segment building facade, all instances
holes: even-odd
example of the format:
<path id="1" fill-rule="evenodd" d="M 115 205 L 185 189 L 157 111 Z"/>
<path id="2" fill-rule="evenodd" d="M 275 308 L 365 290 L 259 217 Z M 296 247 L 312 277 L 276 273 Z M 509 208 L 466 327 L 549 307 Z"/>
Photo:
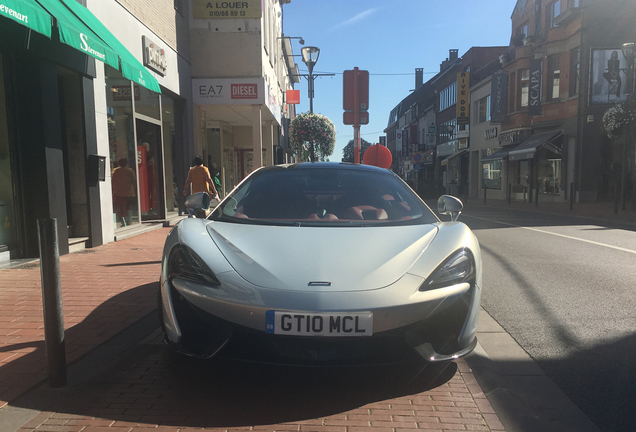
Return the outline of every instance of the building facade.
<path id="1" fill-rule="evenodd" d="M 192 56 L 192 85 L 194 108 L 195 152 L 203 157 L 210 169 L 219 173 L 226 194 L 250 172 L 258 167 L 287 162 L 289 157 L 286 146 L 286 126 L 295 113 L 284 102 L 285 91 L 292 88 L 298 78 L 289 39 L 284 37 L 282 30 L 282 7 L 291 0 L 251 0 L 244 2 L 213 3 L 201 0 L 189 0 L 193 10 L 190 19 L 190 36 Z"/>

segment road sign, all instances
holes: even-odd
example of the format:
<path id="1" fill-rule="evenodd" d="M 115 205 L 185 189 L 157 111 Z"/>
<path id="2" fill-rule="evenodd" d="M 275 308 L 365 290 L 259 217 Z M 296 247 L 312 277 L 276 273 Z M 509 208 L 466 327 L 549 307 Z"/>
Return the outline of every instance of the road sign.
<path id="1" fill-rule="evenodd" d="M 422 167 L 422 164 L 418 163 L 417 163 L 413 165 L 413 170 L 416 171 L 420 171 Z"/>
<path id="2" fill-rule="evenodd" d="M 368 110 L 369 106 L 369 72 L 364 70 L 347 70 L 343 72 L 343 110 L 356 110 L 354 99 L 355 99 L 354 88 L 356 83 L 354 82 L 357 78 L 357 87 L 358 109 L 362 111 Z"/>
<path id="3" fill-rule="evenodd" d="M 288 104 L 300 104 L 300 90 L 286 90 L 286 101 L 284 101 Z"/>
<path id="4" fill-rule="evenodd" d="M 354 114 L 356 114 L 352 111 L 347 111 L 343 113 L 343 123 L 346 125 L 353 125 L 355 119 Z M 358 114 L 359 125 L 365 125 L 369 123 L 369 115 L 367 111 L 360 111 Z"/>
<path id="5" fill-rule="evenodd" d="M 423 156 L 421 153 L 417 152 L 414 152 L 412 156 L 413 161 L 417 163 L 417 162 L 421 162 L 423 160 Z"/>

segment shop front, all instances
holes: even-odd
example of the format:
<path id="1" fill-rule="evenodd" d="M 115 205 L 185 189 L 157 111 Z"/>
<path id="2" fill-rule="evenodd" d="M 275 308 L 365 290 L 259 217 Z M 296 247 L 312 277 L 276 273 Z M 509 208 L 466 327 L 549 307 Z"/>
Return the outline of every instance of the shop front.
<path id="1" fill-rule="evenodd" d="M 217 175 L 222 185 L 222 194 L 227 193 L 245 177 L 256 168 L 280 163 L 284 150 L 281 145 L 281 105 L 263 78 L 237 78 L 233 79 L 192 79 L 193 101 L 196 105 L 198 116 L 202 121 L 200 130 L 203 135 L 198 139 L 202 144 L 198 150 L 202 156 L 212 175 Z"/>
<path id="2" fill-rule="evenodd" d="M 91 248 L 104 243 L 100 189 L 106 178 L 106 155 L 98 150 L 97 123 L 94 102 L 96 98 L 94 80 L 103 66 L 119 69 L 130 77 L 135 77 L 149 86 L 158 85 L 139 62 L 130 60 L 131 55 L 86 7 L 72 0 L 39 0 L 35 2 L 3 0 L 3 10 L 11 12 L 0 15 L 0 94 L 0 250 L 0 260 L 39 256 L 37 225 L 38 219 L 56 219 L 60 254 L 68 253 L 77 244 Z"/>
<path id="3" fill-rule="evenodd" d="M 561 188 L 562 172 L 562 162 L 561 158 L 563 146 L 563 134 L 559 131 L 554 131 L 532 135 L 520 144 L 508 152 L 508 158 L 509 178 L 512 182 L 513 197 L 518 198 L 521 193 L 529 202 L 538 199 L 545 202 L 562 201 L 564 196 Z"/>

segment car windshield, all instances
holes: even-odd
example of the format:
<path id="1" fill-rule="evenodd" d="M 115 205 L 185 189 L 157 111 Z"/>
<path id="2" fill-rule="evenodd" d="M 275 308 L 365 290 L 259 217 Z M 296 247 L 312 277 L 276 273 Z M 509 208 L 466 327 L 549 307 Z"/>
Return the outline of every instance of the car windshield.
<path id="1" fill-rule="evenodd" d="M 411 188 L 390 171 L 357 169 L 347 165 L 328 165 L 312 164 L 308 166 L 297 165 L 279 166 L 257 171 L 240 184 L 222 204 L 213 211 L 209 219 L 249 223 L 284 225 L 338 226 L 365 225 L 397 225 L 433 223 L 440 221 Z"/>

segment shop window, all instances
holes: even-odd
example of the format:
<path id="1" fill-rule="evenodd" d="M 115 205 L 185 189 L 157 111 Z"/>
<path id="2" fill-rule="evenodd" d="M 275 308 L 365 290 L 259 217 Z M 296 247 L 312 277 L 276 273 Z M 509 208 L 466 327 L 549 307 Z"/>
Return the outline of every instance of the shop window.
<path id="1" fill-rule="evenodd" d="M 17 240 L 17 232 L 16 225 L 18 220 L 15 216 L 15 207 L 13 190 L 11 154 L 8 123 L 4 76 L 3 71 L 3 59 L 0 53 L 0 252 L 14 247 Z"/>
<path id="2" fill-rule="evenodd" d="M 139 214 L 137 172 L 137 151 L 135 144 L 133 121 L 133 99 L 138 100 L 142 98 L 137 86 L 133 89 L 129 80 L 123 77 L 120 72 L 106 65 L 106 83 L 107 115 L 111 177 L 113 197 L 113 219 L 116 229 L 140 222 Z"/>
<path id="3" fill-rule="evenodd" d="M 569 94 L 571 97 L 577 95 L 579 91 L 580 77 L 580 48 L 575 48 L 570 51 L 570 64 L 569 87 Z"/>
<path id="4" fill-rule="evenodd" d="M 501 180 L 502 160 L 495 160 L 495 161 L 482 162 L 482 184 L 489 189 L 494 189 L 501 190 Z"/>
<path id="5" fill-rule="evenodd" d="M 158 120 L 160 119 L 160 94 L 136 84 L 134 86 L 135 95 L 140 95 L 135 98 L 135 112 L 152 118 Z"/>
<path id="6" fill-rule="evenodd" d="M 557 55 L 548 56 L 548 79 L 547 83 L 548 87 L 547 92 L 548 97 L 551 101 L 559 99 L 560 85 L 560 57 L 557 53 Z"/>

